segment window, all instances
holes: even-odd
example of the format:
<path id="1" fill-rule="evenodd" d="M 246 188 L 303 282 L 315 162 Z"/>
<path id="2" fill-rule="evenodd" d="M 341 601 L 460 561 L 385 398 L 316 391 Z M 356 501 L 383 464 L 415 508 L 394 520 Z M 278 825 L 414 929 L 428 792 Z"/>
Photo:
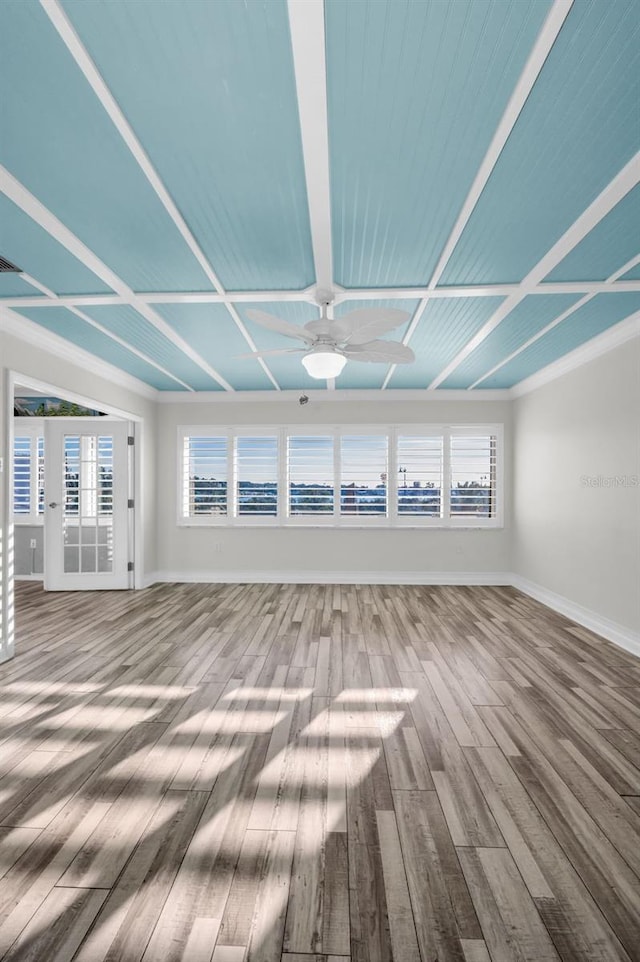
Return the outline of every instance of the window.
<path id="1" fill-rule="evenodd" d="M 180 524 L 345 526 L 454 527 L 495 527 L 501 525 L 502 426 L 413 426 L 371 428 L 324 427 L 305 432 L 284 427 L 251 430 L 226 428 L 180 428 L 180 464 L 179 517 Z"/>
<path id="2" fill-rule="evenodd" d="M 183 502 L 182 513 L 184 518 L 208 516 L 225 517 L 228 509 L 228 466 L 227 447 L 227 437 L 191 436 L 183 438 Z"/>
<path id="3" fill-rule="evenodd" d="M 254 518 L 276 516 L 278 512 L 278 438 L 274 436 L 244 436 L 236 438 L 235 460 L 237 484 L 236 496 L 237 514 L 241 517 L 250 516 Z"/>
<path id="4" fill-rule="evenodd" d="M 450 506 L 451 516 L 468 518 L 479 517 L 489 518 L 494 517 L 497 461 L 497 440 L 495 436 L 461 435 L 456 434 L 451 436 L 450 462 L 451 466 L 451 483 Z"/>
<path id="5" fill-rule="evenodd" d="M 332 436 L 289 436 L 287 442 L 288 512 L 290 517 L 312 517 L 334 515 L 334 440 Z"/>
<path id="6" fill-rule="evenodd" d="M 343 435 L 340 440 L 341 486 L 340 497 L 340 512 L 343 517 L 386 516 L 388 503 L 387 492 L 388 470 L 387 458 L 388 440 L 387 435 Z"/>
<path id="7" fill-rule="evenodd" d="M 14 436 L 13 459 L 13 514 L 16 521 L 23 522 L 32 522 L 41 520 L 44 512 L 44 438 L 33 430 L 30 425 L 21 426 Z"/>
<path id="8" fill-rule="evenodd" d="M 429 436 L 409 435 L 398 435 L 396 448 L 397 462 L 396 467 L 398 490 L 398 515 L 410 517 L 442 517 L 443 440 L 442 435 Z"/>

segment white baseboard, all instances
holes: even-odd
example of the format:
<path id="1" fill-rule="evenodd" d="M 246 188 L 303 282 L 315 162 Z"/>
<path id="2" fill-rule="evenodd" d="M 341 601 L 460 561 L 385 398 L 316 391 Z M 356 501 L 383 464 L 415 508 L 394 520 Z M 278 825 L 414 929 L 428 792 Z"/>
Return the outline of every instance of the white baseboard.
<path id="1" fill-rule="evenodd" d="M 150 573 L 144 573 L 142 577 L 142 582 L 140 585 L 136 585 L 136 589 L 145 589 L 163 581 L 164 580 L 160 572 L 152 572 Z"/>
<path id="2" fill-rule="evenodd" d="M 600 615 L 599 614 L 545 588 L 514 574 L 510 577 L 512 586 L 552 609 L 635 655 L 640 657 L 640 634 Z"/>
<path id="3" fill-rule="evenodd" d="M 147 586 L 158 582 L 169 583 L 250 583 L 287 584 L 357 584 L 380 585 L 390 584 L 405 585 L 511 585 L 511 574 L 502 572 L 467 572 L 379 571 L 262 571 L 159 572 L 146 577 Z"/>
<path id="4" fill-rule="evenodd" d="M 29 574 L 15 575 L 14 579 L 16 582 L 21 581 L 44 581 L 44 574 L 35 574 Z"/>

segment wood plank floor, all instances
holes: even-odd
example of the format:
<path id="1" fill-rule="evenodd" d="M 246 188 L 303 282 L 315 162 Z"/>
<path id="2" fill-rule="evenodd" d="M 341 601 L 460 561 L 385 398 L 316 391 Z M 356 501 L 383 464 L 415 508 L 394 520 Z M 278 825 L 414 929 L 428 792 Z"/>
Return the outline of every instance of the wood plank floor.
<path id="1" fill-rule="evenodd" d="M 23 583 L 17 590 L 18 658 L 0 668 L 0 958 L 14 962 L 479 962 L 640 960 L 640 661 L 509 588 L 237 585 L 163 585 L 139 593 L 45 594 L 36 583 Z"/>

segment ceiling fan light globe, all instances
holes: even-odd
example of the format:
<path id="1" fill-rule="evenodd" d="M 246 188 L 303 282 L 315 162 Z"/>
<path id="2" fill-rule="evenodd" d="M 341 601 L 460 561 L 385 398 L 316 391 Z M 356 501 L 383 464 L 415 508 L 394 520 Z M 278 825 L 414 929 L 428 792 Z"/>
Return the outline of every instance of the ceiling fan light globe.
<path id="1" fill-rule="evenodd" d="M 347 360 L 343 355 L 333 351 L 316 351 L 306 354 L 302 359 L 302 363 L 310 377 L 317 379 L 331 379 L 337 377 L 343 369 Z"/>

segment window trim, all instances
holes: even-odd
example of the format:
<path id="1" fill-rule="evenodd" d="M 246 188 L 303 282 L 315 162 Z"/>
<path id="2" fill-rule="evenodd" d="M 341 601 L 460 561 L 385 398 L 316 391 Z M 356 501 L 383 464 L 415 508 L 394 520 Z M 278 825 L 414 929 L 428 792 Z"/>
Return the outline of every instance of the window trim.
<path id="1" fill-rule="evenodd" d="M 504 467 L 505 463 L 504 428 L 503 423 L 438 423 L 417 422 L 378 425 L 346 424 L 285 424 L 224 426 L 207 424 L 177 426 L 176 523 L 178 527 L 267 528 L 370 529 L 499 529 L 504 527 Z M 351 517 L 340 514 L 340 499 L 336 489 L 340 487 L 341 467 L 340 436 L 384 435 L 388 440 L 388 465 L 387 514 L 381 518 L 373 515 Z M 491 518 L 450 517 L 450 457 L 451 437 L 455 435 L 469 437 L 496 436 L 495 516 Z M 334 446 L 334 508 L 333 513 L 322 516 L 289 515 L 287 441 L 288 436 L 314 437 L 319 436 L 334 438 Z M 397 459 L 397 439 L 399 435 L 418 437 L 443 436 L 443 475 L 441 517 L 398 514 L 398 480 L 395 466 Z M 228 497 L 227 514 L 218 517 L 209 515 L 185 517 L 183 513 L 184 497 L 183 479 L 185 438 L 194 436 L 227 438 L 227 473 Z M 278 507 L 276 515 L 264 517 L 237 516 L 237 474 L 235 438 L 244 437 L 276 436 L 278 457 L 277 473 Z"/>

